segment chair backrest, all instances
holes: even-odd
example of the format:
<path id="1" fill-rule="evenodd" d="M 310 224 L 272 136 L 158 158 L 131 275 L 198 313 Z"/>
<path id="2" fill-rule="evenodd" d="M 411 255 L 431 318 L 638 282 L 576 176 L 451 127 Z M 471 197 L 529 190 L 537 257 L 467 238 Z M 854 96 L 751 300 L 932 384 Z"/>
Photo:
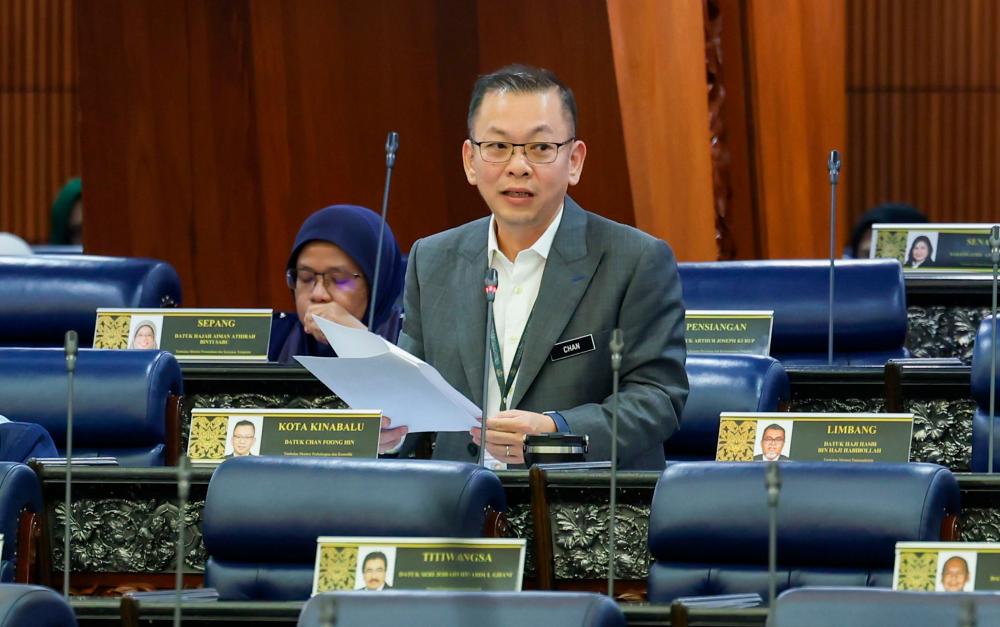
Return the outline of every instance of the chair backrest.
<path id="1" fill-rule="evenodd" d="M 74 456 L 116 456 L 122 466 L 159 466 L 168 460 L 167 450 L 168 439 L 175 447 L 177 440 L 176 426 L 168 429 L 167 423 L 176 424 L 177 407 L 183 388 L 181 369 L 172 354 L 160 351 L 80 349 L 74 375 Z M 10 420 L 40 424 L 49 432 L 61 452 L 66 442 L 67 397 L 68 388 L 65 357 L 62 348 L 0 348 L 0 403 L 4 415 Z"/>
<path id="2" fill-rule="evenodd" d="M 0 627 L 21 627 L 29 625 L 33 627 L 74 627 L 78 624 L 72 608 L 66 600 L 52 589 L 40 586 L 15 584 L 0 584 Z"/>
<path id="3" fill-rule="evenodd" d="M 808 585 L 826 585 L 890 587 L 896 541 L 939 541 L 945 513 L 958 514 L 959 496 L 957 481 L 949 470 L 932 464 L 866 464 L 794 462 L 780 465 L 781 489 L 778 510 L 778 590 Z M 768 588 L 768 513 L 764 464 L 744 463 L 692 462 L 669 465 L 661 477 L 654 493 L 649 526 L 649 548 L 655 560 L 649 575 L 649 600 L 668 603 L 676 597 L 736 593 L 757 593 L 766 599 Z"/>
<path id="4" fill-rule="evenodd" d="M 151 259 L 106 257 L 83 255 L 35 255 L 24 257 L 0 257 L 0 346 L 62 346 L 66 330 L 77 330 L 81 346 L 92 346 L 98 308 L 154 308 L 179 305 L 181 298 L 180 280 L 174 268 L 166 262 Z"/>
<path id="5" fill-rule="evenodd" d="M 992 316 L 987 316 L 981 323 L 978 329 L 973 350 L 970 386 L 973 399 L 977 405 L 973 420 L 973 432 L 971 470 L 975 472 L 987 472 L 989 463 L 989 436 L 990 382 L 992 355 Z M 994 428 L 994 471 L 1000 470 L 1000 420 L 996 420 Z M 994 410 L 994 419 L 1000 414 L 1000 354 L 997 354 L 997 377 L 994 383 L 997 397 Z M 997 332 L 1000 334 L 1000 324 Z"/>
<path id="6" fill-rule="evenodd" d="M 356 592 L 322 594 L 314 597 L 304 606 L 298 622 L 298 627 L 321 627 L 325 609 L 335 603 L 338 624 L 372 627 L 395 627 L 408 624 L 441 627 L 497 627 L 515 625 L 544 625 L 548 627 L 625 627 L 626 619 L 616 603 L 606 596 L 589 593 L 551 592 L 406 592 L 394 591 L 378 593 Z"/>
<path id="7" fill-rule="evenodd" d="M 858 588 L 801 588 L 786 591 L 777 598 L 770 625 L 808 625 L 812 627 L 919 627 L 965 626 L 963 615 L 970 603 L 974 608 L 973 625 L 1000 625 L 1000 595 L 986 592 L 967 593 L 916 592 Z"/>
<path id="8" fill-rule="evenodd" d="M 25 571 L 29 565 L 20 561 L 29 559 L 27 548 L 20 546 L 19 530 L 22 515 L 33 513 L 40 514 L 43 510 L 43 504 L 40 485 L 37 475 L 25 464 L 10 462 L 0 462 L 0 531 L 4 536 L 2 556 L 0 556 L 0 582 L 13 582 L 19 565 Z"/>
<path id="9" fill-rule="evenodd" d="M 420 460 L 376 460 L 261 458 L 233 458 L 216 468 L 209 485 L 201 528 L 209 558 L 206 568 L 206 584 L 219 590 L 220 598 L 238 600 L 289 600 L 309 598 L 318 536 L 482 537 L 490 512 L 506 512 L 505 494 L 496 474 L 474 464 Z"/>
<path id="10" fill-rule="evenodd" d="M 827 364 L 829 297 L 829 262 L 817 260 L 772 261 L 678 263 L 686 309 L 750 309 L 774 311 L 771 354 L 786 364 Z M 835 273 L 834 342 L 835 362 L 842 365 L 884 364 L 888 359 L 907 356 L 904 346 L 907 328 L 906 296 L 902 268 L 896 260 L 843 260 L 837 262 Z"/>
<path id="11" fill-rule="evenodd" d="M 777 412 L 780 405 L 790 399 L 789 377 L 781 363 L 770 357 L 743 355 L 712 355 L 694 354 L 688 356 L 686 363 L 690 392 L 683 411 L 679 429 L 663 444 L 667 460 L 707 460 L 715 458 L 719 431 L 719 414 L 725 411 L 748 412 Z"/>

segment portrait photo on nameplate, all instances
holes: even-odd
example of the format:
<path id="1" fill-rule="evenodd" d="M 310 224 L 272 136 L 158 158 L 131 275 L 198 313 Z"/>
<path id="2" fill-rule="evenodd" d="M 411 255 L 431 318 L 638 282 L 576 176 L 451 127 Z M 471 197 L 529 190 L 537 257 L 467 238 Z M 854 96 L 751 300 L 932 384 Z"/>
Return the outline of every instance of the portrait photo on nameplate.
<path id="1" fill-rule="evenodd" d="M 688 353 L 730 353 L 769 356 L 773 323 L 773 310 L 688 310 L 685 315 L 685 338 Z"/>
<path id="2" fill-rule="evenodd" d="M 260 409 L 196 408 L 192 410 L 188 453 L 188 457 L 193 464 L 217 464 L 231 458 L 243 456 L 377 458 L 382 415 L 380 410 L 326 409 Z"/>
<path id="3" fill-rule="evenodd" d="M 951 592 L 1000 591 L 1000 543 L 952 542 L 896 542 L 895 559 L 892 587 L 896 590 Z"/>
<path id="4" fill-rule="evenodd" d="M 100 349 L 162 350 L 172 353 L 179 361 L 246 362 L 266 362 L 271 328 L 272 309 L 116 309 L 98 308 L 93 348 Z"/>
<path id="5" fill-rule="evenodd" d="M 899 260 L 906 274 L 926 274 L 937 273 L 960 274 L 992 273 L 992 263 L 989 239 L 992 224 L 960 223 L 926 223 L 922 224 L 876 224 L 872 226 L 871 258 L 893 258 Z"/>
<path id="6" fill-rule="evenodd" d="M 908 462 L 913 431 L 913 414 L 868 413 L 862 414 L 774 412 L 723 412 L 720 416 L 720 425 L 716 461 L 818 461 L 863 463 L 880 462 Z"/>
<path id="7" fill-rule="evenodd" d="M 385 537 L 324 537 L 318 537 L 312 594 L 340 590 L 364 590 L 374 592 L 387 590 L 512 591 L 520 591 L 523 575 L 526 541 L 522 539 L 496 538 L 469 539 Z"/>

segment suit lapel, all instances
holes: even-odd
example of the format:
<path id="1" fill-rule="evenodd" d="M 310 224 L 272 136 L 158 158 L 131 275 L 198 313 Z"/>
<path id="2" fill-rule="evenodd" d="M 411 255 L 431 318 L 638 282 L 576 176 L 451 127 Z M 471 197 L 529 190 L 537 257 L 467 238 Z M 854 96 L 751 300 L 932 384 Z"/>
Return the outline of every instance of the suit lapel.
<path id="1" fill-rule="evenodd" d="M 532 384 L 573 315 L 592 278 L 601 258 L 601 253 L 595 251 L 588 254 L 586 236 L 587 214 L 567 195 L 561 221 L 546 263 L 538 295 L 535 302 L 530 320 L 524 334 L 525 348 L 513 395 L 511 399 L 511 407 L 515 409 Z"/>
<path id="2" fill-rule="evenodd" d="M 486 305 L 484 293 L 484 279 L 487 266 L 486 256 L 488 220 L 484 220 L 481 228 L 474 229 L 460 244 L 458 250 L 460 262 L 455 275 L 458 280 L 455 307 L 452 311 L 441 311 L 442 316 L 455 320 L 459 363 L 467 378 L 468 388 L 468 398 L 478 405 L 482 403 L 482 386 L 484 369 L 486 320 Z"/>

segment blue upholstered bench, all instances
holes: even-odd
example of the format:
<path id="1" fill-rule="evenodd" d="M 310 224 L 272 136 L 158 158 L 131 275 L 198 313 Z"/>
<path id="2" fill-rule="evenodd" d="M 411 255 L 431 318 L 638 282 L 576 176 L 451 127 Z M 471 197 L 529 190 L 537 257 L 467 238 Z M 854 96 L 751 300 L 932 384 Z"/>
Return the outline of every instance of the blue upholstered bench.
<path id="1" fill-rule="evenodd" d="M 4 536 L 2 559 L 0 563 L 0 582 L 27 581 L 32 578 L 31 571 L 35 564 L 35 555 L 37 551 L 37 537 L 41 530 L 39 515 L 44 511 L 41 490 L 37 475 L 27 465 L 11 462 L 0 462 L 0 531 Z"/>
<path id="2" fill-rule="evenodd" d="M 790 399 L 789 377 L 781 363 L 770 357 L 743 355 L 719 355 L 693 354 L 688 356 L 686 364 L 690 390 L 680 423 L 680 428 L 664 444 L 666 460 L 706 460 L 715 458 L 719 431 L 719 416 L 722 411 L 743 412 L 768 412 L 779 411 L 781 405 Z"/>
<path id="3" fill-rule="evenodd" d="M 78 331 L 81 346 L 92 346 L 97 308 L 147 308 L 172 307 L 180 304 L 181 292 L 179 277 L 173 267 L 165 262 L 151 259 L 106 257 L 82 255 L 23 256 L 21 257 L 0 257 L 0 346 L 62 346 L 66 330 Z"/>
<path id="4" fill-rule="evenodd" d="M 801 586 L 860 586 L 891 587 L 895 542 L 950 540 L 959 507 L 958 482 L 949 470 L 932 464 L 863 464 L 790 462 L 781 465 L 781 490 L 778 509 L 778 591 Z M 743 463 L 692 462 L 669 465 L 660 478 L 654 494 L 649 523 L 649 547 L 655 561 L 649 572 L 649 600 L 666 603 L 683 596 L 748 593 L 768 594 L 768 513 L 765 483 L 765 464 Z M 942 538 L 943 527 L 949 534 Z"/>
<path id="5" fill-rule="evenodd" d="M 52 589 L 34 585 L 2 584 L 0 588 L 0 627 L 74 627 L 78 624 L 72 608 L 66 600 Z"/>
<path id="6" fill-rule="evenodd" d="M 750 261 L 679 264 L 685 307 L 690 310 L 709 309 L 737 309 L 774 310 L 771 354 L 787 365 L 827 364 L 828 322 L 829 262 L 816 260 L 796 261 Z M 834 325 L 834 361 L 840 365 L 883 365 L 888 359 L 908 356 L 904 346 L 907 328 L 905 287 L 901 265 L 893 260 L 844 260 L 836 263 Z"/>
<path id="7" fill-rule="evenodd" d="M 546 592 L 493 593 L 487 592 L 413 592 L 391 591 L 374 594 L 365 592 L 329 593 L 315 596 L 304 606 L 298 622 L 298 627 L 320 627 L 328 623 L 323 622 L 325 606 L 335 604 L 338 624 L 372 627 L 397 627 L 401 625 L 432 625 L 436 627 L 456 627 L 504 625 L 517 626 L 542 625 L 546 627 L 625 627 L 626 621 L 621 609 L 608 597 L 592 593 Z"/>
<path id="8" fill-rule="evenodd" d="M 392 460 L 306 459 L 248 457 L 227 460 L 218 467 L 210 480 L 203 517 L 202 532 L 209 558 L 206 568 L 206 585 L 217 589 L 223 600 L 305 600 L 311 595 L 317 536 L 479 537 L 497 534 L 496 516 L 506 511 L 505 493 L 495 472 L 467 463 L 420 460 Z"/>
<path id="9" fill-rule="evenodd" d="M 74 379 L 74 457 L 115 456 L 123 466 L 158 466 L 175 463 L 177 455 L 179 406 L 183 390 L 182 375 L 176 360 L 170 353 L 159 351 L 121 351 L 80 349 Z M 41 424 L 50 434 L 62 454 L 65 448 L 67 408 L 67 378 L 64 351 L 57 348 L 0 348 L 0 412 L 11 420 Z"/>
<path id="10" fill-rule="evenodd" d="M 768 624 L 784 626 L 805 625 L 812 627 L 922 627 L 958 626 L 968 624 L 980 625 L 1000 625 L 1000 595 L 986 592 L 976 593 L 915 592 L 854 588 L 800 588 L 787 591 L 776 598 L 774 620 Z M 963 623 L 963 614 L 970 603 L 974 609 L 973 623 Z"/>
<path id="11" fill-rule="evenodd" d="M 970 385 L 973 398 L 976 404 L 976 410 L 973 419 L 973 433 L 971 470 L 975 472 L 986 472 L 988 468 L 989 446 L 989 409 L 992 333 L 992 317 L 988 316 L 982 321 L 978 330 L 973 350 Z M 1000 354 L 998 354 L 997 379 L 995 383 L 996 395 L 994 422 L 994 472 L 1000 469 L 1000 405 Z M 998 325 L 998 335 L 1000 335 L 1000 325 Z"/>

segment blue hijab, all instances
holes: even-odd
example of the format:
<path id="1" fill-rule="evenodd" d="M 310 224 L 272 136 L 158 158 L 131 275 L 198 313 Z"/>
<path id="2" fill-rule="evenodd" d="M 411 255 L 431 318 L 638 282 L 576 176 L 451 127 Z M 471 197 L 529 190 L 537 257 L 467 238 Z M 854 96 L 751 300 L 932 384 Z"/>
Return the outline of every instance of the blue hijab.
<path id="1" fill-rule="evenodd" d="M 360 268 L 372 293 L 381 217 L 367 208 L 354 205 L 333 205 L 315 212 L 305 220 L 296 237 L 286 268 L 294 269 L 302 249 L 310 242 L 321 241 L 335 244 L 351 257 Z M 382 252 L 373 329 L 398 332 L 399 299 L 405 282 L 405 270 L 399 248 L 390 227 L 387 223 L 381 244 Z M 284 342 L 278 361 L 290 361 L 291 355 L 327 355 L 332 353 L 328 346 L 317 342 L 302 330 L 301 324 L 296 324 Z M 367 324 L 369 312 L 367 307 L 361 322 Z M 392 342 L 396 337 L 389 337 Z"/>

